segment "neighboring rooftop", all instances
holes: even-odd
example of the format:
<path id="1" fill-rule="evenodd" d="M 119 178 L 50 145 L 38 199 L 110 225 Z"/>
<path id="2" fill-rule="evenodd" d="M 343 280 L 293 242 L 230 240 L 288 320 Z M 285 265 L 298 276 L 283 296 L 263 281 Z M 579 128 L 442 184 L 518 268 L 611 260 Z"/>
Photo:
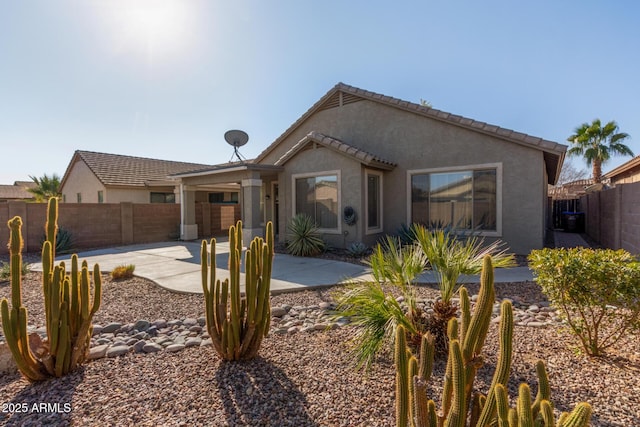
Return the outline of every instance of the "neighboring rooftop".
<path id="1" fill-rule="evenodd" d="M 640 156 L 637 156 L 617 167 L 610 171 L 605 174 L 604 173 L 604 177 L 609 179 L 615 182 L 634 175 L 640 175 Z"/>
<path id="2" fill-rule="evenodd" d="M 151 182 L 166 181 L 169 175 L 196 171 L 206 169 L 212 169 L 212 165 L 172 161 L 113 154 L 76 150 L 61 182 L 61 186 L 63 186 L 73 165 L 78 161 L 84 161 L 101 183 L 107 186 L 146 186 Z"/>
<path id="3" fill-rule="evenodd" d="M 36 184 L 32 181 L 15 181 L 13 185 L 0 185 L 0 202 L 5 202 L 11 200 L 31 200 L 35 198 L 34 194 L 28 191 L 28 188 L 33 188 Z"/>

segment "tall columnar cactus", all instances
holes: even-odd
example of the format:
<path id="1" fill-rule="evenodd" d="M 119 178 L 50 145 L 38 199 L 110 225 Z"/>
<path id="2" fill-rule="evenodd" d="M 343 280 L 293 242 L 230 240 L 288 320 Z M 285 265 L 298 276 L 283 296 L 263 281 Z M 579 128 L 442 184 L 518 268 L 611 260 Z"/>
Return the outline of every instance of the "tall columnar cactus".
<path id="1" fill-rule="evenodd" d="M 203 240 L 201 248 L 201 270 L 206 312 L 207 328 L 216 351 L 224 360 L 243 360 L 255 358 L 263 338 L 268 334 L 270 323 L 270 285 L 274 248 L 273 225 L 269 222 L 266 228 L 266 241 L 258 237 L 254 238 L 245 254 L 245 294 L 241 295 L 240 280 L 242 245 L 242 224 L 239 220 L 236 225 L 229 228 L 229 278 L 222 281 L 216 278 L 216 239 L 211 239 L 209 252 L 207 242 Z"/>
<path id="2" fill-rule="evenodd" d="M 9 245 L 11 258 L 11 309 L 6 299 L 2 300 L 0 307 L 4 332 L 9 347 L 19 369 L 31 381 L 43 380 L 51 376 L 59 377 L 71 372 L 84 362 L 90 343 L 92 332 L 92 318 L 100 306 L 101 296 L 101 279 L 99 267 L 96 263 L 93 270 L 94 292 L 93 302 L 90 298 L 90 275 L 86 261 L 78 269 L 78 257 L 74 254 L 71 261 L 71 271 L 67 273 L 64 262 L 54 267 L 55 255 L 54 251 L 57 228 L 57 198 L 51 198 L 48 205 L 46 231 L 46 240 L 42 248 L 43 285 L 47 338 L 43 343 L 38 334 L 27 335 L 27 309 L 22 305 L 21 292 L 21 271 L 23 242 L 21 232 L 22 221 L 20 217 L 15 217 L 9 221 L 8 225 L 11 230 Z"/>
<path id="3" fill-rule="evenodd" d="M 477 369 L 482 365 L 481 353 L 490 323 L 494 299 L 493 274 L 491 259 L 488 255 L 484 260 L 479 297 L 473 315 L 469 315 L 470 303 L 467 291 L 463 287 L 460 292 L 462 312 L 460 326 L 455 318 L 450 321 L 448 331 L 450 349 L 443 386 L 442 408 L 436 413 L 435 403 L 427 398 L 426 384 L 430 377 L 434 351 L 433 337 L 426 334 L 421 344 L 428 349 L 421 348 L 419 365 L 426 368 L 417 375 L 410 377 L 412 370 L 407 362 L 414 357 L 406 346 L 405 331 L 402 326 L 398 326 L 396 337 L 396 374 L 398 395 L 396 399 L 396 422 L 398 426 L 427 427 L 483 427 L 493 425 L 501 427 L 587 427 L 591 416 L 591 406 L 586 403 L 579 403 L 572 413 L 564 413 L 555 422 L 549 394 L 550 390 L 546 370 L 541 360 L 536 365 L 539 386 L 537 395 L 533 403 L 528 385 L 524 384 L 520 386 L 516 408 L 510 408 L 506 388 L 511 366 L 513 326 L 513 311 L 510 301 L 504 301 L 501 305 L 501 316 L 499 336 L 500 341 L 498 359 L 492 382 L 486 395 L 472 391 Z M 409 411 L 406 402 L 411 402 L 415 410 Z"/>

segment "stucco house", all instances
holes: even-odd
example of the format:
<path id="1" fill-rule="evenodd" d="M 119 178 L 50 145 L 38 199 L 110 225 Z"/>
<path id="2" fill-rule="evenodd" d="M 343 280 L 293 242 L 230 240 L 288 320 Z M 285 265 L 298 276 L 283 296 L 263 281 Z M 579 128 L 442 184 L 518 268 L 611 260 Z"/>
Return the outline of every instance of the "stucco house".
<path id="1" fill-rule="evenodd" d="M 181 237 L 186 240 L 198 237 L 194 208 L 200 188 L 213 185 L 238 185 L 246 240 L 262 234 L 266 221 L 273 221 L 280 241 L 286 239 L 286 224 L 295 214 L 303 212 L 312 216 L 320 227 L 323 239 L 333 247 L 345 247 L 354 241 L 373 245 L 382 234 L 395 234 L 401 225 L 418 222 L 434 226 L 448 225 L 460 232 L 474 232 L 488 239 L 503 239 L 515 253 L 523 254 L 543 246 L 548 216 L 547 187 L 557 181 L 567 147 L 561 144 L 339 83 L 330 90 L 254 160 L 239 163 L 172 173 L 182 206 Z M 355 222 L 345 217 L 345 212 L 355 212 Z"/>
<path id="2" fill-rule="evenodd" d="M 74 154 L 61 181 L 62 201 L 66 203 L 118 203 L 122 202 L 141 203 L 179 203 L 179 194 L 176 189 L 175 181 L 167 177 L 172 174 L 215 167 L 208 165 L 155 159 L 78 150 Z M 239 185 L 230 183 L 225 185 L 201 186 L 198 191 L 197 200 L 202 202 L 237 203 Z"/>
<path id="3" fill-rule="evenodd" d="M 637 182 L 640 182 L 640 156 L 637 156 L 632 159 L 615 168 L 604 175 L 604 178 L 608 180 L 612 186 L 619 184 L 625 184 Z"/>

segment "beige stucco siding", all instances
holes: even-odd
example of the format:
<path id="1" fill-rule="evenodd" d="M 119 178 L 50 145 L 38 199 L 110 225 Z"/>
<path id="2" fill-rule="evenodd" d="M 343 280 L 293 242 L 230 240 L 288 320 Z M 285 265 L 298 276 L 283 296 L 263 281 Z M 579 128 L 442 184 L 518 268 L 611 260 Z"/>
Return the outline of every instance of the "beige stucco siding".
<path id="1" fill-rule="evenodd" d="M 83 161 L 76 161 L 70 170 L 63 189 L 63 199 L 68 203 L 77 203 L 77 194 L 80 193 L 83 203 L 98 203 L 98 191 L 106 192 L 104 185 L 99 181 L 95 175 Z"/>
<path id="2" fill-rule="evenodd" d="M 314 131 L 333 137 L 398 165 L 391 171 L 384 172 L 383 188 L 384 206 L 384 232 L 395 233 L 400 225 L 408 221 L 407 183 L 409 171 L 499 163 L 502 171 L 501 189 L 502 194 L 502 230 L 501 237 L 508 242 L 512 250 L 518 253 L 528 253 L 530 249 L 542 247 L 544 232 L 545 198 L 541 197 L 545 180 L 543 153 L 536 149 L 463 128 L 371 101 L 365 100 L 343 106 L 320 111 L 312 115 L 266 156 L 263 162 L 271 165 L 309 132 Z M 290 174 L 326 170 L 340 170 L 342 174 L 343 207 L 348 204 L 355 206 L 361 220 L 359 229 L 350 233 L 362 241 L 364 228 L 362 166 L 353 160 L 327 149 L 317 149 L 300 152 L 286 163 L 286 175 L 283 183 L 287 188 L 281 188 L 281 204 L 284 195 L 290 195 Z M 287 197 L 284 213 L 289 219 L 292 211 L 291 201 Z"/>

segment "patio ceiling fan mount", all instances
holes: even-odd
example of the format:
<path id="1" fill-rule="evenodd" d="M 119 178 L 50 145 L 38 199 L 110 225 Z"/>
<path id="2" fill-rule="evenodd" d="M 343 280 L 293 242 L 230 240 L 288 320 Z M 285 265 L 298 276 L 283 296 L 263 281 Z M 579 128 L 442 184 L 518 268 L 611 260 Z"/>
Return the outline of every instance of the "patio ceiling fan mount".
<path id="1" fill-rule="evenodd" d="M 233 160 L 234 156 L 241 162 L 243 162 L 247 159 L 239 153 L 239 147 L 244 146 L 248 141 L 249 137 L 247 133 L 241 130 L 230 130 L 224 133 L 224 138 L 228 144 L 234 147 L 234 153 L 230 159 L 230 163 Z"/>

